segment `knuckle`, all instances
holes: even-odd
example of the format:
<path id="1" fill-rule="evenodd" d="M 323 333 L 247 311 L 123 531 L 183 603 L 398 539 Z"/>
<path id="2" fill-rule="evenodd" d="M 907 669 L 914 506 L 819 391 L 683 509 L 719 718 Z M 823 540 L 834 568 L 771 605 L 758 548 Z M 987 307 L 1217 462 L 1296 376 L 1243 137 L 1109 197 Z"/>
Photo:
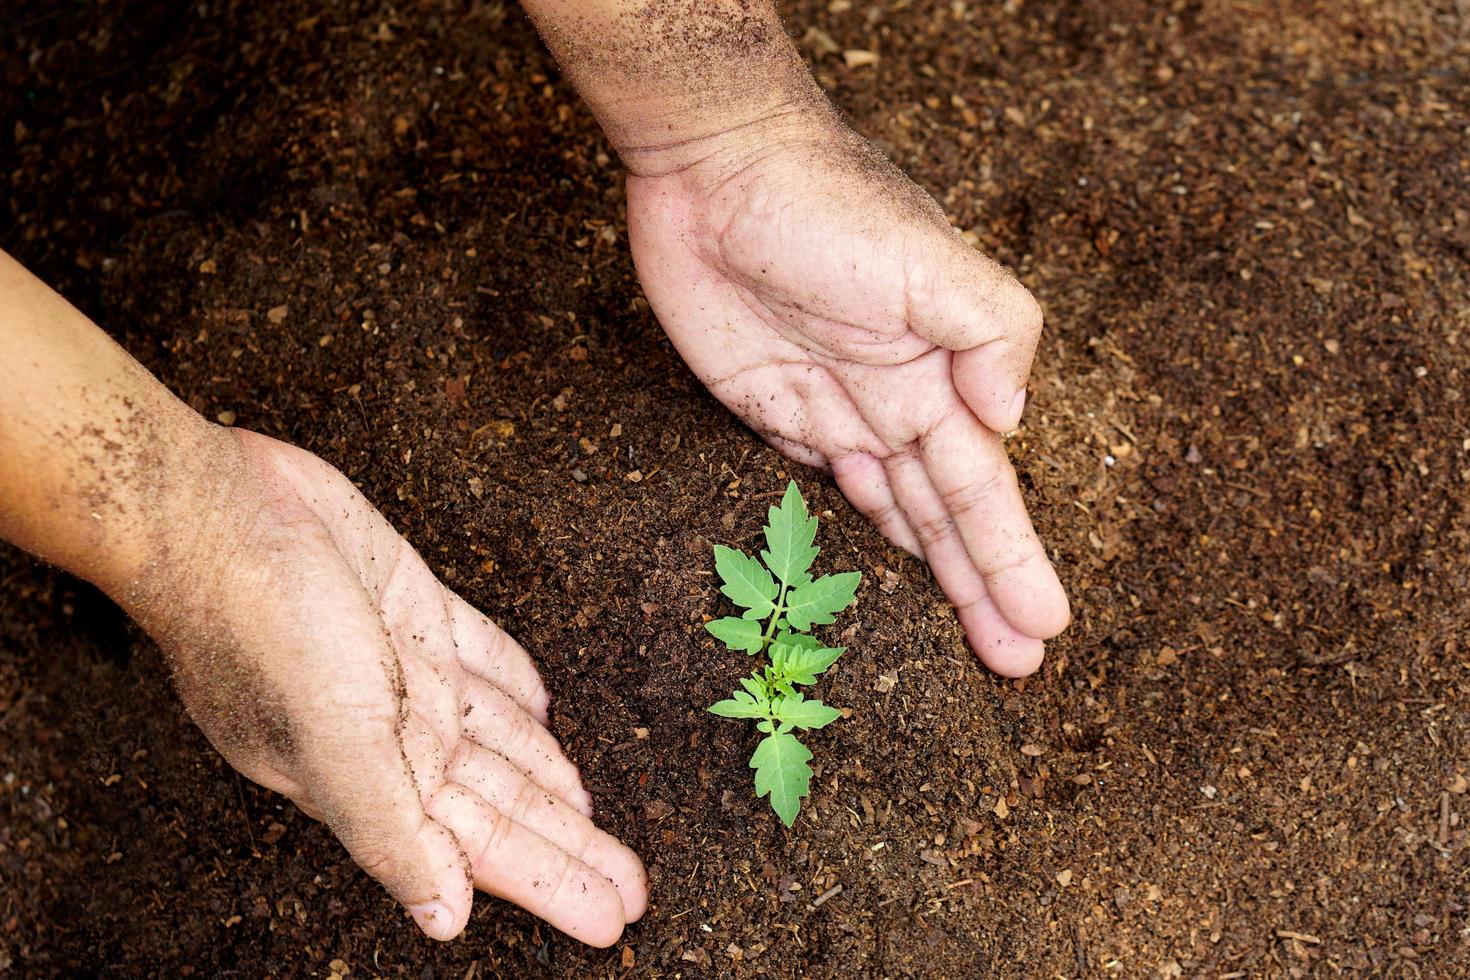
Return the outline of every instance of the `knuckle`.
<path id="1" fill-rule="evenodd" d="M 399 859 L 398 852 L 393 848 L 377 844 L 361 846 L 351 850 L 354 862 L 373 878 L 381 880 L 392 876 Z"/>
<path id="2" fill-rule="evenodd" d="M 497 810 L 486 806 L 488 823 L 484 839 L 472 864 L 476 867 L 482 867 L 497 855 L 505 853 L 515 823 L 511 818 Z"/>
<path id="3" fill-rule="evenodd" d="M 510 654 L 510 637 L 491 620 L 484 617 L 483 621 L 485 628 L 485 649 L 487 656 L 492 663 L 498 666 Z"/>
<path id="4" fill-rule="evenodd" d="M 1016 570 L 1032 562 L 1039 556 L 1044 558 L 1044 553 L 1040 549 L 1039 543 L 1032 547 L 1023 542 L 1018 546 L 998 554 L 983 563 L 981 570 L 983 575 L 991 577 Z"/>
<path id="5" fill-rule="evenodd" d="M 522 776 L 509 806 L 508 818 L 515 823 L 523 823 L 540 796 L 545 791 L 530 779 Z"/>
<path id="6" fill-rule="evenodd" d="M 531 741 L 530 719 L 522 715 L 507 713 L 508 717 L 504 717 L 497 742 L 500 752 L 508 757 L 521 753 Z"/>
<path id="7" fill-rule="evenodd" d="M 379 818 L 375 817 L 359 822 L 339 823 L 332 828 L 357 865 L 378 880 L 387 880 L 396 876 L 417 853 L 416 845 L 429 817 L 421 807 L 415 809 L 410 817 L 402 815 L 402 810 L 385 809 Z"/>
<path id="8" fill-rule="evenodd" d="M 1043 328 L 1044 314 L 1040 304 L 1026 288 L 1017 283 L 1015 289 L 1016 298 L 1014 303 L 1013 330 L 1028 338 L 1039 336 Z"/>
<path id="9" fill-rule="evenodd" d="M 569 883 L 573 875 L 573 858 L 564 851 L 558 851 L 554 863 L 547 869 L 545 876 L 539 876 L 548 887 L 537 898 L 542 909 L 552 909 L 557 907 L 559 896 Z"/>
<path id="10" fill-rule="evenodd" d="M 901 513 L 896 503 L 889 501 L 878 506 L 872 510 L 870 520 L 881 529 L 901 526 Z"/>
<path id="11" fill-rule="evenodd" d="M 958 518 L 974 510 L 993 498 L 996 492 L 1000 489 L 1001 477 L 994 472 L 979 480 L 948 488 L 942 491 L 940 495 L 951 516 Z"/>
<path id="12" fill-rule="evenodd" d="M 914 526 L 915 531 L 921 543 L 927 547 L 939 542 L 948 536 L 953 526 L 953 522 L 948 515 L 936 515 L 917 522 Z"/>

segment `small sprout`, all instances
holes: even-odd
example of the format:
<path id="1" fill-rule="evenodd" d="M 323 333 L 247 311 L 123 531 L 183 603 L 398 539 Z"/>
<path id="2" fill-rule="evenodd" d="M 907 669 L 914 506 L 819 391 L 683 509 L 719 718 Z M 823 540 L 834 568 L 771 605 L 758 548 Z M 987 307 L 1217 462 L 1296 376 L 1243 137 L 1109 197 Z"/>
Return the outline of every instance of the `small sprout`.
<path id="1" fill-rule="evenodd" d="M 744 613 L 708 622 L 706 629 L 732 650 L 755 656 L 766 654 L 769 660 L 740 682 L 740 689 L 707 710 L 722 717 L 751 719 L 764 736 L 751 758 L 757 798 L 768 795 L 772 807 L 786 826 L 791 827 L 809 790 L 812 772 L 808 762 L 813 756 L 792 731 L 820 729 L 842 716 L 839 710 L 804 696 L 796 687 L 813 685 L 845 650 L 826 647 L 808 633 L 813 626 L 833 623 L 836 615 L 853 603 L 861 575 L 852 571 L 813 579 L 808 570 L 820 550 L 813 544 L 818 524 L 792 480 L 779 506 L 770 508 L 764 530 L 767 546 L 758 559 L 722 545 L 714 548 L 722 593 Z"/>

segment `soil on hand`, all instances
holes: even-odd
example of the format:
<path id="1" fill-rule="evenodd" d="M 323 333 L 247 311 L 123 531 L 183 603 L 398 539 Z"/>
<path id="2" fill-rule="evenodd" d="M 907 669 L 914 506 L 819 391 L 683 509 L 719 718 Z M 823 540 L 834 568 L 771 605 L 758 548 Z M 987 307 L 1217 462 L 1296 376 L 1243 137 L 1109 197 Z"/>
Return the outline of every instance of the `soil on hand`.
<path id="1" fill-rule="evenodd" d="M 884 543 L 819 475 L 784 462 L 706 395 L 662 337 L 633 275 L 617 160 L 515 7 L 497 2 L 139 1 L 5 6 L 0 75 L 1 246 L 61 290 L 202 413 L 305 445 L 353 478 L 446 580 L 534 652 L 554 693 L 554 727 L 595 793 L 600 821 L 648 861 L 653 906 L 615 949 L 590 950 L 483 896 L 461 942 L 430 943 L 317 823 L 231 772 L 181 713 L 156 650 L 90 588 L 0 548 L 0 968 L 27 975 L 754 976 L 1454 976 L 1470 971 L 1466 905 L 1467 482 L 1470 309 L 1470 13 L 1448 0 L 1367 4 L 796 3 L 785 10 L 823 85 L 854 122 L 932 193 L 975 244 L 1017 270 L 1048 311 L 1027 418 L 1009 444 L 1034 514 L 1073 598 L 1077 620 L 1033 680 L 1005 683 L 981 669 L 925 568 Z M 852 715 L 810 739 L 819 773 L 793 830 L 751 795 L 749 730 L 704 713 L 748 666 L 704 634 L 701 618 L 726 611 L 712 578 L 711 544 L 748 547 L 791 474 L 823 517 L 821 568 L 864 571 L 857 609 L 823 635 L 850 648 L 816 692 Z"/>

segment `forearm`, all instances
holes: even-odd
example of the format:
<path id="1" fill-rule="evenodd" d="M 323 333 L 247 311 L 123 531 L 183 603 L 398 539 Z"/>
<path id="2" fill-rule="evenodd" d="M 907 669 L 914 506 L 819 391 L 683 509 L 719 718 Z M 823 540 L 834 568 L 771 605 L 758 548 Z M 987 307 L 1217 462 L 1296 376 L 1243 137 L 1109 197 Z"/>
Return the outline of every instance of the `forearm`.
<path id="1" fill-rule="evenodd" d="M 5 254 L 0 252 L 0 536 L 115 593 L 143 579 L 149 570 L 185 541 L 192 507 L 204 505 L 200 498 L 234 445 L 218 429 L 187 407 L 83 315 Z"/>
<path id="2" fill-rule="evenodd" d="M 657 173 L 687 167 L 706 158 L 716 138 L 745 130 L 744 146 L 779 138 L 789 129 L 809 129 L 813 120 L 830 120 L 831 109 L 786 33 L 770 0 L 521 0 L 547 44 L 598 119 L 626 165 L 636 173 Z"/>

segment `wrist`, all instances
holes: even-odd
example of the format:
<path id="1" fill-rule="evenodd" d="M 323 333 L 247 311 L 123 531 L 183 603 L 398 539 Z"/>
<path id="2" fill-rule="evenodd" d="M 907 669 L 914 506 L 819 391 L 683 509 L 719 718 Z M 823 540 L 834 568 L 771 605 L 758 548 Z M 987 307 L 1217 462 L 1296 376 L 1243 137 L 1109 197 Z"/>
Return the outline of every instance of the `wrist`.
<path id="1" fill-rule="evenodd" d="M 815 99 L 801 95 L 734 112 L 727 110 L 719 116 L 699 116 L 694 123 L 680 127 L 673 124 L 647 128 L 618 145 L 618 152 L 631 176 L 651 178 L 677 176 L 696 193 L 705 193 L 775 152 L 798 145 L 830 142 L 843 125 L 820 94 Z"/>
<path id="2" fill-rule="evenodd" d="M 207 421 L 186 409 L 170 418 L 147 420 L 143 437 L 118 449 L 109 468 L 114 490 L 85 516 L 90 523 L 83 553 L 64 565 L 101 588 L 131 612 L 146 598 L 174 588 L 179 582 L 202 576 L 204 555 L 221 544 L 209 534 L 237 492 L 241 456 L 234 431 Z"/>
<path id="3" fill-rule="evenodd" d="M 707 159 L 736 158 L 761 144 L 836 117 L 796 49 L 770 0 L 709 0 L 700 4 L 665 4 L 652 0 L 521 0 L 552 52 L 596 117 L 617 153 L 635 176 L 656 176 L 689 169 Z"/>

